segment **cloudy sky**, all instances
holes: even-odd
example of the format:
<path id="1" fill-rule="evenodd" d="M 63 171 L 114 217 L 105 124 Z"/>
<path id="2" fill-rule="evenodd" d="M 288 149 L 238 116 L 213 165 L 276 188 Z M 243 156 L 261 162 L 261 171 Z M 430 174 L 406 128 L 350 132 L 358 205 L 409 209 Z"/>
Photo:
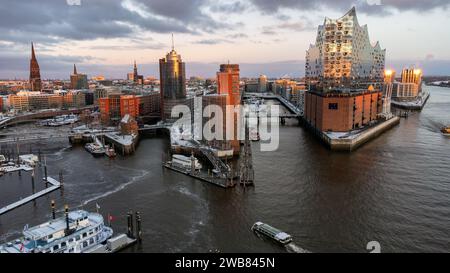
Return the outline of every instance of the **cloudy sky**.
<path id="1" fill-rule="evenodd" d="M 188 76 L 195 75 L 206 77 L 214 76 L 219 64 L 228 61 L 241 64 L 241 73 L 244 77 L 265 74 L 271 77 L 289 76 L 303 76 L 305 51 L 315 40 L 317 26 L 322 23 L 325 17 L 337 18 L 356 5 L 360 24 L 368 24 L 370 37 L 373 42 L 379 40 L 383 48 L 387 49 L 387 67 L 398 69 L 405 65 L 420 65 L 428 75 L 450 75 L 450 36 L 447 28 L 450 24 L 450 0 L 220 0 L 0 0 L 0 78 L 26 78 L 29 72 L 30 42 L 34 42 L 43 78 L 68 78 L 74 62 L 79 70 L 91 76 L 104 75 L 109 78 L 123 78 L 132 68 L 133 59 L 138 62 L 140 73 L 146 76 L 158 76 L 158 60 L 171 48 L 171 32 L 175 37 L 175 47 L 186 63 Z"/>

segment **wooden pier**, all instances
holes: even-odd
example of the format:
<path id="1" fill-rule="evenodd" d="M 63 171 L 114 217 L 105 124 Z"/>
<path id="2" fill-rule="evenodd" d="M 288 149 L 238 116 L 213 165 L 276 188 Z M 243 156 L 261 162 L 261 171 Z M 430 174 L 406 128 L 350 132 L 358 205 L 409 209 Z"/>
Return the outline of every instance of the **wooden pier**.
<path id="1" fill-rule="evenodd" d="M 43 190 L 31 195 L 11 204 L 6 206 L 2 208 L 0 208 L 0 215 L 4 214 L 8 212 L 26 204 L 36 199 L 54 191 L 60 188 L 61 187 L 61 183 L 54 179 L 50 177 L 48 177 L 46 183 L 50 183 L 51 185 L 50 187 L 46 188 Z"/>

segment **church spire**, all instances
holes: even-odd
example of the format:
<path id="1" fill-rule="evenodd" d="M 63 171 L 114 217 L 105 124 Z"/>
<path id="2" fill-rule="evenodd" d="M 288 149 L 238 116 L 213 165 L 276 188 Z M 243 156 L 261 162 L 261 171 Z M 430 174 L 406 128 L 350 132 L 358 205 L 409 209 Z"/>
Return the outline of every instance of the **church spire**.
<path id="1" fill-rule="evenodd" d="M 41 91 L 41 87 L 40 70 L 39 65 L 37 61 L 34 49 L 34 45 L 32 41 L 31 46 L 31 50 L 30 69 L 30 87 L 31 91 Z"/>
<path id="2" fill-rule="evenodd" d="M 76 75 L 77 75 L 77 71 L 75 63 L 74 65 L 74 69 L 73 74 Z"/>
<path id="3" fill-rule="evenodd" d="M 32 45 L 31 50 L 31 57 L 32 59 L 36 59 L 35 55 L 34 46 L 33 42 L 31 42 L 31 47 Z"/>

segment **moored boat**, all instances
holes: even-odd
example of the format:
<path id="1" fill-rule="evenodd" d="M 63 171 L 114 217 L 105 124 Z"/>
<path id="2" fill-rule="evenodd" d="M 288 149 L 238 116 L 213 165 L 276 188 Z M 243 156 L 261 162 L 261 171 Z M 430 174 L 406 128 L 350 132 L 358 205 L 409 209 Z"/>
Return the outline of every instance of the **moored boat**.
<path id="1" fill-rule="evenodd" d="M 105 153 L 105 148 L 100 145 L 96 143 L 89 143 L 85 145 L 85 149 L 95 157 L 103 156 Z"/>
<path id="2" fill-rule="evenodd" d="M 22 238 L 0 245 L 0 253 L 80 253 L 87 252 L 91 249 L 106 242 L 113 235 L 113 231 L 110 227 L 105 226 L 103 216 L 97 213 L 91 213 L 81 210 L 70 212 L 66 209 L 65 216 L 50 221 L 34 227 L 30 228 L 25 227 Z"/>
<path id="3" fill-rule="evenodd" d="M 441 128 L 441 131 L 443 135 L 450 136 L 450 126 L 446 127 Z"/>

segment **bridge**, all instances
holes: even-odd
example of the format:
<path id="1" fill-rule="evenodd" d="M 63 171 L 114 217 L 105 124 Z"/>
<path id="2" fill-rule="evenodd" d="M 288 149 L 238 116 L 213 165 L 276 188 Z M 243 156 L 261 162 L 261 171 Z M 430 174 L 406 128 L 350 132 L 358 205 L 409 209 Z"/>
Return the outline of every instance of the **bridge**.
<path id="1" fill-rule="evenodd" d="M 254 97 L 262 99 L 268 99 L 277 100 L 291 112 L 291 115 L 286 114 L 284 115 L 280 115 L 281 118 L 298 118 L 303 116 L 303 111 L 286 99 L 279 95 L 272 93 L 250 93 L 246 92 L 245 94 L 244 92 L 243 98 L 246 99 Z"/>
<path id="2" fill-rule="evenodd" d="M 85 110 L 92 110 L 95 106 L 90 106 L 86 107 L 63 110 L 48 110 L 29 113 L 20 114 L 12 117 L 6 117 L 0 120 L 0 129 L 14 124 L 30 122 L 41 119 L 45 119 L 52 118 L 58 116 L 72 114 L 79 114 Z"/>

